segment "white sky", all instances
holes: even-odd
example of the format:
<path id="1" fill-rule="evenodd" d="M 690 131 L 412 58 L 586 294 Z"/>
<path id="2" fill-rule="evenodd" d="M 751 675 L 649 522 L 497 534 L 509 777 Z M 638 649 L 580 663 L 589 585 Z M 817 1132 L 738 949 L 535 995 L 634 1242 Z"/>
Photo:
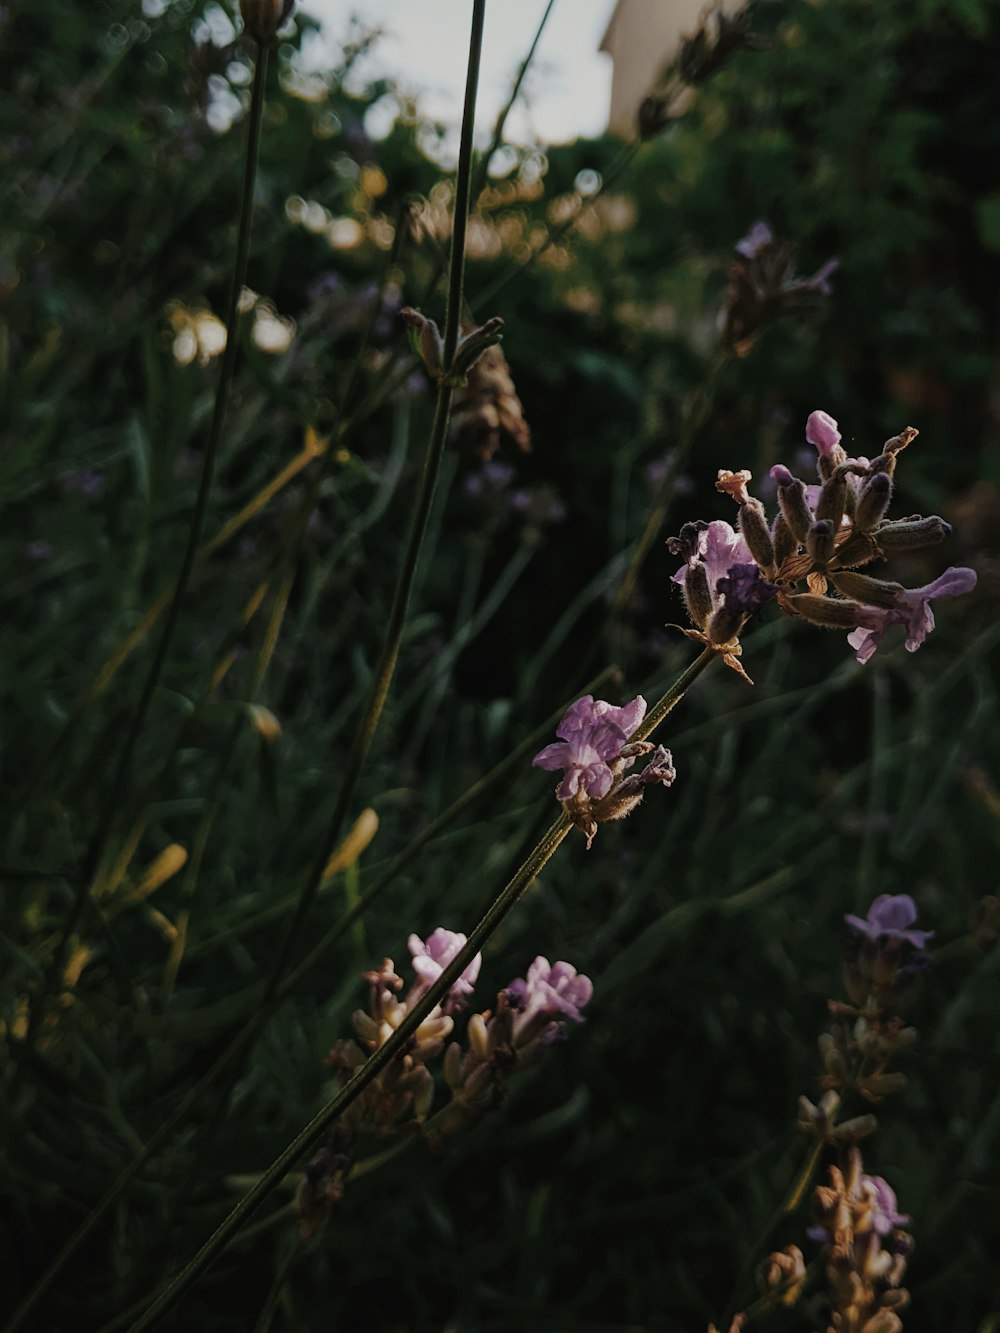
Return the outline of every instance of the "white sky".
<path id="1" fill-rule="evenodd" d="M 420 92 L 420 105 L 429 118 L 454 125 L 460 124 L 472 6 L 467 0 L 314 0 L 301 0 L 301 7 L 323 21 L 330 40 L 338 45 L 344 40 L 352 12 L 367 26 L 386 29 L 363 69 L 365 76 L 391 77 L 408 91 Z M 606 127 L 610 96 L 611 58 L 596 51 L 614 5 L 614 0 L 556 0 L 518 102 L 507 121 L 506 139 L 525 145 L 560 142 L 600 134 Z M 547 0 L 487 0 L 484 42 L 477 112 L 477 140 L 487 138 L 544 12 Z"/>

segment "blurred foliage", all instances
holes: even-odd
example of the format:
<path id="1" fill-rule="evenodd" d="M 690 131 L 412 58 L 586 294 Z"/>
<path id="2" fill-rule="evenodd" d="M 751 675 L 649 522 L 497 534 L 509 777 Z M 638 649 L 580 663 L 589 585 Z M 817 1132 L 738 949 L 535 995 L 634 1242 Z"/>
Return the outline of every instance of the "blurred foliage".
<path id="1" fill-rule="evenodd" d="M 664 545 L 656 542 L 622 638 L 608 636 L 608 602 L 670 452 L 677 475 L 665 536 L 688 519 L 732 516 L 712 485 L 717 470 L 795 461 L 806 413 L 820 405 L 838 418 L 849 446 L 869 455 L 906 423 L 922 431 L 903 461 L 895 512 L 937 511 L 957 527 L 949 544 L 904 571 L 918 585 L 949 562 L 975 565 L 981 584 L 913 658 L 897 646 L 861 670 L 838 635 L 768 621 L 745 637 L 754 692 L 727 672 L 709 673 L 666 728 L 680 780 L 585 852 L 575 836 L 494 943 L 478 991 L 481 1002 L 540 954 L 569 959 L 596 982 L 589 1018 L 495 1117 L 435 1157 L 419 1148 L 352 1187 L 331 1225 L 297 1257 L 275 1328 L 694 1329 L 718 1317 L 805 1152 L 792 1127 L 798 1093 L 815 1094 L 826 996 L 837 996 L 841 919 L 880 892 L 912 892 L 941 955 L 912 1015 L 923 1036 L 865 1160 L 892 1182 L 917 1236 L 907 1330 L 985 1329 L 996 1315 L 997 951 L 975 922 L 979 900 L 995 891 L 1000 815 L 995 666 L 1000 510 L 996 374 L 1000 321 L 1000 161 L 993 75 L 1000 56 L 1000 10 L 993 0 L 757 0 L 757 44 L 710 78 L 681 118 L 627 159 L 614 139 L 500 154 L 469 233 L 469 314 L 505 317 L 505 351 L 535 446 L 528 456 L 505 443 L 492 473 L 461 439 L 449 455 L 397 679 L 363 789 L 382 822 L 353 887 L 364 891 L 393 852 L 520 742 L 616 652 L 624 672 L 621 697 L 655 696 L 690 659 Z M 239 617 L 285 544 L 318 465 L 307 457 L 282 491 L 204 564 L 120 814 L 120 841 L 133 840 L 82 929 L 71 980 L 29 1066 L 12 1061 L 3 1112 L 6 1294 L 18 1298 L 256 1004 L 276 943 L 322 830 L 384 626 L 432 401 L 396 314 L 407 303 L 440 317 L 451 186 L 435 157 L 445 140 L 388 83 L 363 81 L 364 30 L 331 69 L 312 67 L 314 23 L 296 18 L 271 65 L 241 361 L 209 527 L 215 532 L 318 436 L 345 431 L 317 508 L 270 673 L 255 693 L 251 671 L 276 594 L 273 577 L 258 615 Z M 2 1022 L 11 1054 L 54 943 L 149 644 L 92 704 L 75 709 L 101 665 L 176 575 L 217 375 L 218 325 L 230 271 L 252 56 L 220 5 L 191 0 L 7 1 L 0 9 L 0 350 L 5 824 Z M 414 860 L 304 979 L 261 1036 L 219 1127 L 211 1093 L 45 1295 L 33 1328 L 101 1329 L 158 1287 L 322 1101 L 325 1055 L 360 997 L 359 972 L 438 924 L 467 930 L 551 814 L 550 781 L 524 764 Z M 732 245 L 760 217 L 798 246 L 802 273 L 838 258 L 833 297 L 815 315 L 780 322 L 722 370 L 688 451 L 675 454 L 718 340 Z M 285 1210 L 235 1243 L 165 1328 L 252 1329 L 295 1228 Z M 207 810 L 215 816 L 204 859 L 142 898 L 143 874 L 165 848 L 190 848 Z M 340 878 L 326 886 L 310 926 L 310 943 L 339 916 L 353 889 Z M 771 1318 L 780 1329 L 819 1326 L 819 1299 Z M 386 137 L 369 138 L 366 113 L 396 102 Z M 176 979 L 167 963 L 177 922 L 191 912 Z M 773 1244 L 802 1241 L 803 1216 L 787 1220 Z"/>

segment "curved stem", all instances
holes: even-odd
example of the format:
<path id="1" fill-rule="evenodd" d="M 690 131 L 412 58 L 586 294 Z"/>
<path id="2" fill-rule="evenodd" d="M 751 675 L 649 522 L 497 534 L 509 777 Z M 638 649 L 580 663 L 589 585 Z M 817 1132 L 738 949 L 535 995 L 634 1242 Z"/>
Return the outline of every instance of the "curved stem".
<path id="1" fill-rule="evenodd" d="M 240 205 L 236 254 L 226 317 L 227 336 L 198 489 L 187 538 L 166 621 L 106 793 L 99 820 L 85 852 L 74 902 L 63 924 L 43 988 L 32 1010 L 25 1042 L 31 1047 L 48 997 L 61 972 L 70 938 L 81 918 L 112 831 L 123 785 L 128 781 L 135 751 L 161 678 L 188 591 L 204 527 L 237 355 L 238 302 L 246 279 L 252 224 L 253 201 L 265 92 L 268 48 L 259 44 L 251 98 L 247 146 Z"/>

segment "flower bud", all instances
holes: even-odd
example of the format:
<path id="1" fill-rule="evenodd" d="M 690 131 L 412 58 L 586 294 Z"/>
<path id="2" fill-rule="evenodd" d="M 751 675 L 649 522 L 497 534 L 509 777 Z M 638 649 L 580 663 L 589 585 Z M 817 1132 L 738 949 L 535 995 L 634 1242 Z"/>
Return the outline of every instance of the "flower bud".
<path id="1" fill-rule="evenodd" d="M 899 595 L 906 592 L 902 585 L 889 581 L 878 580 L 864 574 L 846 570 L 833 573 L 831 578 L 837 590 L 847 597 L 866 604 L 891 610 L 898 605 Z"/>
<path id="2" fill-rule="evenodd" d="M 854 521 L 855 529 L 864 532 L 870 532 L 883 518 L 888 508 L 891 499 L 892 483 L 888 474 L 884 472 L 877 472 L 862 485 L 855 510 Z"/>
<path id="3" fill-rule="evenodd" d="M 848 484 L 847 477 L 839 471 L 825 481 L 821 489 L 815 512 L 816 519 L 830 521 L 835 532 L 839 527 L 844 514 L 847 497 Z"/>
<path id="4" fill-rule="evenodd" d="M 772 526 L 771 537 L 774 550 L 774 563 L 779 574 L 786 560 L 797 552 L 797 543 L 783 515 L 779 512 Z"/>
<path id="5" fill-rule="evenodd" d="M 813 516 L 807 503 L 804 484 L 792 475 L 788 469 L 780 464 L 771 469 L 771 475 L 777 485 L 779 502 L 783 516 L 796 542 L 803 542 L 813 522 Z"/>
<path id="6" fill-rule="evenodd" d="M 836 551 L 836 563 L 840 569 L 847 569 L 863 565 L 878 557 L 881 553 L 875 539 L 869 535 L 855 530 Z"/>
<path id="7" fill-rule="evenodd" d="M 917 517 L 883 524 L 875 534 L 879 546 L 886 552 L 914 549 L 941 542 L 952 530 L 951 526 L 938 516 L 933 515 L 923 518 Z"/>
<path id="8" fill-rule="evenodd" d="M 842 599 L 812 594 L 797 594 L 786 596 L 783 603 L 793 614 L 798 614 L 812 623 L 826 628 L 853 629 L 858 627 L 861 608 L 858 603 Z"/>
<path id="9" fill-rule="evenodd" d="M 411 332 L 411 340 L 429 375 L 435 380 L 439 379 L 443 372 L 443 339 L 436 324 L 413 307 L 404 307 L 400 312 L 400 316 Z"/>
<path id="10" fill-rule="evenodd" d="M 459 341 L 452 365 L 449 369 L 449 377 L 454 379 L 460 386 L 464 381 L 467 373 L 489 348 L 498 345 L 502 340 L 503 319 L 495 316 L 467 334 Z"/>
<path id="11" fill-rule="evenodd" d="M 731 643 L 738 635 L 745 619 L 745 615 L 730 608 L 727 604 L 723 604 L 713 612 L 705 628 L 709 640 L 714 646 L 721 647 Z"/>
<path id="12" fill-rule="evenodd" d="M 261 45 L 269 43 L 291 12 L 295 0 L 240 0 L 240 11 L 246 32 Z"/>
<path id="13" fill-rule="evenodd" d="M 824 519 L 816 522 L 812 525 L 807 535 L 805 544 L 807 552 L 814 564 L 824 565 L 833 557 L 835 546 L 835 527 L 831 521 Z"/>
<path id="14" fill-rule="evenodd" d="M 691 621 L 700 628 L 704 628 L 712 612 L 712 600 L 705 565 L 698 563 L 687 570 L 683 587 L 685 601 Z"/>
<path id="15" fill-rule="evenodd" d="M 738 526 L 755 561 L 766 572 L 772 572 L 775 560 L 774 546 L 766 521 L 764 510 L 760 501 L 750 497 L 743 504 L 739 513 Z"/>

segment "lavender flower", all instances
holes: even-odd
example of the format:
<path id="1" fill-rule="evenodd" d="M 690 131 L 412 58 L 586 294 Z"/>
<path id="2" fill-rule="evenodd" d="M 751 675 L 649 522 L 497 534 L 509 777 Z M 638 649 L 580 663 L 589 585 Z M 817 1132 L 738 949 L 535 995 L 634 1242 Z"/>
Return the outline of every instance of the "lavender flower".
<path id="1" fill-rule="evenodd" d="M 881 1237 L 889 1236 L 897 1227 L 904 1226 L 910 1222 L 910 1216 L 899 1213 L 896 1209 L 896 1194 L 883 1177 L 863 1175 L 861 1179 L 861 1193 L 870 1201 L 870 1217 L 872 1229 Z"/>
<path id="2" fill-rule="evenodd" d="M 725 521 L 717 520 L 710 523 L 685 524 L 677 538 L 670 538 L 667 544 L 672 553 L 684 555 L 685 563 L 671 578 L 682 585 L 689 616 L 698 629 L 682 631 L 690 637 L 720 649 L 723 661 L 749 681 L 738 660 L 741 650 L 737 637 L 747 616 L 777 592 L 777 586 L 764 581 L 759 566 L 742 532 L 737 532 Z M 725 471 L 720 474 L 719 487 L 734 495 L 745 508 L 749 508 L 746 483 L 752 477 L 749 472 L 732 473 Z"/>
<path id="3" fill-rule="evenodd" d="M 967 567 L 951 567 L 930 584 L 913 590 L 901 589 L 896 597 L 896 605 L 889 607 L 863 606 L 859 608 L 859 624 L 848 637 L 849 644 L 855 649 L 859 664 L 867 662 L 879 646 L 889 626 L 895 624 L 905 625 L 907 635 L 904 647 L 910 652 L 916 651 L 935 626 L 935 619 L 929 603 L 932 598 L 959 596 L 971 591 L 977 583 L 976 571 Z"/>
<path id="4" fill-rule="evenodd" d="M 532 765 L 550 771 L 563 770 L 565 775 L 556 792 L 559 801 L 569 801 L 581 792 L 594 801 L 607 796 L 615 778 L 608 761 L 618 760 L 628 738 L 645 716 L 647 704 L 641 695 L 623 707 L 615 707 L 588 694 L 570 706 L 556 730 L 562 742 L 548 745 L 533 758 Z M 630 767 L 635 757 L 627 760 L 624 766 Z"/>
<path id="5" fill-rule="evenodd" d="M 521 1036 L 540 1034 L 545 1045 L 561 1037 L 563 1029 L 558 1020 L 562 1017 L 574 1022 L 584 1022 L 581 1011 L 592 997 L 593 985 L 589 978 L 578 973 L 575 967 L 565 961 L 551 965 L 545 957 L 539 955 L 529 967 L 526 978 L 513 981 L 507 989 L 512 1006 L 517 1012 L 513 1025 L 515 1041 Z"/>
<path id="6" fill-rule="evenodd" d="M 805 434 L 808 443 L 815 446 L 821 456 L 828 457 L 835 446 L 839 444 L 842 437 L 837 427 L 837 422 L 827 412 L 820 410 L 814 410 L 807 419 Z"/>
<path id="7" fill-rule="evenodd" d="M 738 253 L 748 260 L 754 259 L 773 244 L 775 239 L 774 233 L 765 220 L 758 220 L 752 225 L 747 233 L 736 243 L 735 248 Z"/>
<path id="8" fill-rule="evenodd" d="M 424 942 L 416 933 L 409 935 L 407 943 L 418 980 L 411 995 L 411 999 L 431 986 L 467 942 L 465 934 L 450 931 L 438 926 Z M 482 956 L 478 953 L 450 988 L 445 1007 L 457 1008 L 465 1004 L 465 996 L 471 994 L 481 968 Z"/>
<path id="9" fill-rule="evenodd" d="M 716 585 L 717 592 L 722 598 L 727 612 L 735 618 L 741 618 L 756 611 L 777 593 L 777 586 L 763 579 L 755 562 L 731 566 L 727 577 L 718 579 Z"/>
<path id="10" fill-rule="evenodd" d="M 676 775 L 669 750 L 648 742 L 628 740 L 645 716 L 646 702 L 640 695 L 623 707 L 616 707 L 587 695 L 572 705 L 556 729 L 563 742 L 549 745 L 536 755 L 532 765 L 549 770 L 563 770 L 564 776 L 555 793 L 574 823 L 586 834 L 588 849 L 600 823 L 624 818 L 642 799 L 646 785 L 671 785 Z M 640 773 L 624 776 L 639 755 L 649 755 L 649 762 Z"/>
<path id="11" fill-rule="evenodd" d="M 721 521 L 688 523 L 668 543 L 669 550 L 684 557 L 685 565 L 672 578 L 683 586 L 686 606 L 695 628 L 683 633 L 719 651 L 726 663 L 741 672 L 739 635 L 746 617 L 773 596 L 786 614 L 798 616 L 816 625 L 849 631 L 849 642 L 862 664 L 873 655 L 891 624 L 905 626 L 907 650 L 915 652 L 935 625 L 930 599 L 964 594 L 976 586 L 975 570 L 953 566 L 931 584 L 912 590 L 858 571 L 873 561 L 942 541 L 951 529 L 939 516 L 888 519 L 898 457 L 919 434 L 910 426 L 885 442 L 876 457 L 847 456 L 836 420 L 819 408 L 809 415 L 805 435 L 815 449 L 820 485 L 807 485 L 781 463 L 769 469 L 776 489 L 779 513 L 769 521 L 762 501 L 749 493 L 750 471 L 719 470 L 715 489 L 730 496 L 740 509 L 738 530 Z"/>
<path id="12" fill-rule="evenodd" d="M 913 898 L 906 894 L 895 895 L 881 894 L 872 903 L 865 919 L 851 914 L 845 915 L 845 920 L 850 927 L 875 944 L 884 939 L 904 942 L 919 950 L 924 949 L 928 940 L 933 937 L 935 932 L 912 929 L 917 917 L 917 911 Z"/>

